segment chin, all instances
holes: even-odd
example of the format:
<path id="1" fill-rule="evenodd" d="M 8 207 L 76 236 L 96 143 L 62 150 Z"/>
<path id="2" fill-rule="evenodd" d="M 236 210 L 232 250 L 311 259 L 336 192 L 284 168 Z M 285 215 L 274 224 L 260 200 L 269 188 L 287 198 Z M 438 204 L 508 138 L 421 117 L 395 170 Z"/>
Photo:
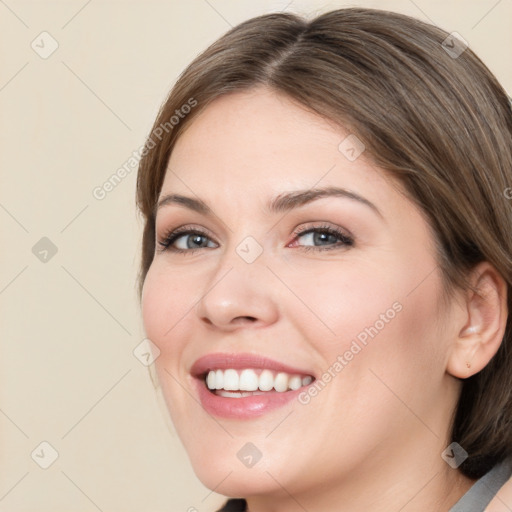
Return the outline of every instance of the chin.
<path id="1" fill-rule="evenodd" d="M 267 494 L 282 489 L 270 475 L 276 476 L 281 484 L 289 480 L 290 476 L 275 457 L 268 458 L 263 455 L 255 462 L 257 458 L 246 458 L 244 463 L 244 457 L 250 457 L 249 453 L 254 450 L 249 441 L 238 438 L 219 443 L 221 450 L 212 450 L 206 451 L 197 446 L 192 449 L 186 448 L 195 474 L 202 484 L 217 493 L 232 497 L 246 497 L 250 495 Z M 266 451 L 263 446 L 261 451 Z M 251 453 L 257 457 L 256 453 Z"/>
<path id="2" fill-rule="evenodd" d="M 194 467 L 194 472 L 203 485 L 215 492 L 233 498 L 245 498 L 249 496 L 262 495 L 267 495 L 272 493 L 281 489 L 273 478 L 264 471 L 254 469 L 256 468 L 248 469 L 242 468 L 238 470 L 230 470 L 224 471 L 215 466 L 210 466 L 209 468 L 199 467 L 201 468 Z M 277 471 L 275 472 L 270 471 L 270 474 L 279 473 L 282 479 L 284 475 Z"/>

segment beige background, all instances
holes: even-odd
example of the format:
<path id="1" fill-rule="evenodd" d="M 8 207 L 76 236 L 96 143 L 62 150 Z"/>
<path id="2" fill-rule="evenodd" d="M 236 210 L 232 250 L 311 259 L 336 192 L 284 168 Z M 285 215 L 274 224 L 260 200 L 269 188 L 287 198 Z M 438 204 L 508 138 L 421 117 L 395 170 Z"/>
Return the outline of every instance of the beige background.
<path id="1" fill-rule="evenodd" d="M 158 108 L 175 79 L 191 59 L 226 30 L 245 19 L 265 12 L 285 10 L 313 15 L 336 7 L 360 5 L 400 11 L 460 33 L 511 93 L 512 89 L 512 0 L 450 1 L 361 1 L 357 2 L 209 0 L 173 1 L 126 1 L 116 0 L 28 1 L 0 0 L 0 222 L 2 237 L 0 276 L 1 351 L 0 366 L 0 511 L 201 511 L 213 511 L 224 499 L 203 487 L 195 477 L 159 397 L 154 390 L 148 369 L 132 353 L 144 337 L 135 287 L 142 225 L 134 206 L 135 168 L 102 201 L 93 197 L 93 190 L 104 183 L 144 142 Z M 52 40 L 40 32 L 47 31 L 60 46 L 45 60 L 30 47 L 33 40 L 40 53 L 50 51 Z M 59 454 L 55 462 L 45 470 L 37 464 L 50 461 L 51 450 L 39 444 L 46 440 Z M 45 253 L 45 245 L 33 247 L 45 236 L 57 247 L 57 254 Z"/>

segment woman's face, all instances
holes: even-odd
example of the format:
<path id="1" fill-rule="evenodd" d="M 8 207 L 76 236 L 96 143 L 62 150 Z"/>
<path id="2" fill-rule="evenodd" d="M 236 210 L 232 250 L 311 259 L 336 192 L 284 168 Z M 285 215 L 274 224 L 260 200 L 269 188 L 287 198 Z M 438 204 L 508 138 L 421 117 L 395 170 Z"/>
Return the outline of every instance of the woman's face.
<path id="1" fill-rule="evenodd" d="M 450 416 L 459 388 L 446 369 L 452 331 L 446 310 L 440 317 L 441 275 L 436 263 L 433 237 L 421 212 L 400 191 L 400 185 L 370 163 L 355 136 L 263 87 L 224 96 L 211 103 L 182 134 L 173 150 L 159 200 L 156 252 L 143 288 L 143 317 L 146 333 L 161 352 L 155 363 L 171 417 L 199 478 L 207 486 L 231 497 L 290 493 L 295 496 L 336 485 L 353 483 L 382 473 L 384 462 L 392 479 L 407 467 L 409 474 L 445 464 L 439 455 L 445 447 Z M 180 228 L 180 233 L 163 249 L 168 234 Z"/>

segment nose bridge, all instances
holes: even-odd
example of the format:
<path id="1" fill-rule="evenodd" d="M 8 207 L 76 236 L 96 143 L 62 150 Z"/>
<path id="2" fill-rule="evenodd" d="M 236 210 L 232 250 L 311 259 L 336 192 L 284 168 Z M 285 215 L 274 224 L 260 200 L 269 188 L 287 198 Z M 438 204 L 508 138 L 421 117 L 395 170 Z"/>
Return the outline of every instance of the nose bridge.
<path id="1" fill-rule="evenodd" d="M 219 261 L 214 275 L 212 279 L 213 283 L 219 283 L 225 277 L 243 285 L 239 290 L 247 290 L 259 282 L 261 284 L 269 272 L 267 266 L 270 251 L 268 246 L 264 249 L 265 239 L 264 241 L 265 234 L 261 231 L 254 235 L 247 234 L 251 231 L 247 227 L 236 230 L 232 230 L 224 250 L 219 257 Z"/>
<path id="2" fill-rule="evenodd" d="M 271 281 L 272 275 L 266 266 L 267 260 L 263 246 L 253 236 L 246 236 L 239 243 L 235 243 L 224 252 L 219 258 L 219 262 L 209 279 L 208 284 L 197 305 L 197 316 L 204 321 L 224 328 L 239 322 L 241 318 L 266 323 L 275 321 L 277 314 L 277 309 Z"/>

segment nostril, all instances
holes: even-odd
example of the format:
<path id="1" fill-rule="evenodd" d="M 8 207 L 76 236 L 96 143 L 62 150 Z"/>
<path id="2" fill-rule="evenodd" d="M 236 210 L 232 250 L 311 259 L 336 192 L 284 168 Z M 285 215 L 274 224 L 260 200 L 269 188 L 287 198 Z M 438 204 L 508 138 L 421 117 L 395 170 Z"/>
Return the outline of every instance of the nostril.
<path id="1" fill-rule="evenodd" d="M 235 317 L 234 321 L 238 321 L 242 320 L 242 321 L 246 319 L 252 322 L 256 321 L 258 319 L 254 318 L 256 317 L 246 316 Z"/>

